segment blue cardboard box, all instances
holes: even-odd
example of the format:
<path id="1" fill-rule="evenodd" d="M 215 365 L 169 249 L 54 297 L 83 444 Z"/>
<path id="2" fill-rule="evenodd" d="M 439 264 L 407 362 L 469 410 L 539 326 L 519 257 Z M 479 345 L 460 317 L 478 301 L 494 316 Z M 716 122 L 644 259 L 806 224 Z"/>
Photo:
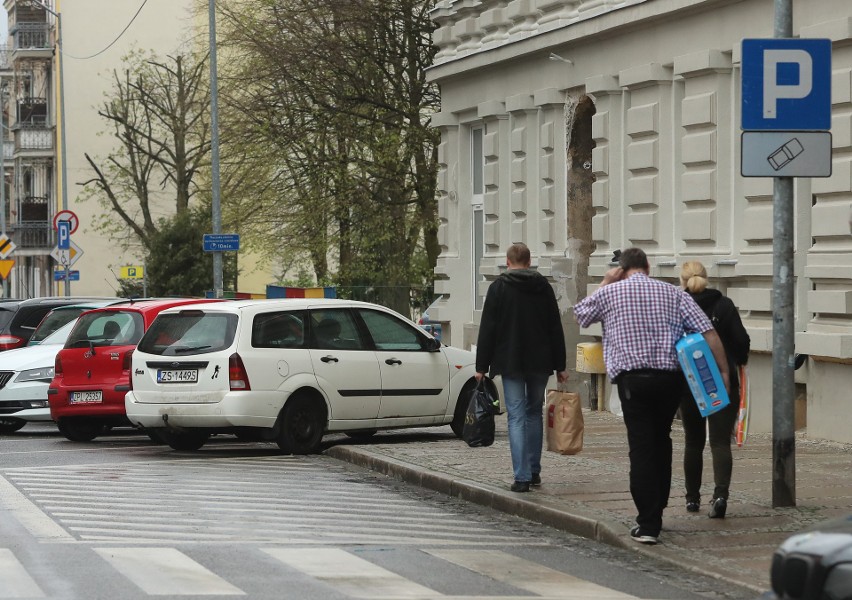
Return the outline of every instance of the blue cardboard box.
<path id="1" fill-rule="evenodd" d="M 701 415 L 705 417 L 721 410 L 729 405 L 730 401 L 717 364 L 710 348 L 702 334 L 694 333 L 681 338 L 676 344 L 677 356 Z"/>

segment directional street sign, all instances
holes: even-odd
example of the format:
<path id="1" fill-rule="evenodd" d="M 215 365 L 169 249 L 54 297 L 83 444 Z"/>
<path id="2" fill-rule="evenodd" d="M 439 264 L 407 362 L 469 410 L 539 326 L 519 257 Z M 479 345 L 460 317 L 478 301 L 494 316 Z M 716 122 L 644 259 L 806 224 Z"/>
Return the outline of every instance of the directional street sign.
<path id="1" fill-rule="evenodd" d="M 8 236 L 4 234 L 0 234 L 0 259 L 5 259 L 15 250 L 16 246 Z"/>
<path id="2" fill-rule="evenodd" d="M 827 39 L 806 39 L 771 38 L 767 39 L 743 39 L 742 44 L 742 130 L 804 131 L 825 131 L 831 129 L 831 62 L 832 42 Z"/>
<path id="3" fill-rule="evenodd" d="M 240 238 L 239 234 L 203 234 L 203 250 L 207 252 L 226 251 L 238 251 L 240 244 Z"/>
<path id="4" fill-rule="evenodd" d="M 66 271 L 63 269 L 54 269 L 54 281 L 80 281 L 80 275 L 79 271 L 74 270 L 68 271 L 68 275 L 66 279 Z"/>
<path id="5" fill-rule="evenodd" d="M 140 279 L 144 278 L 144 266 L 125 266 L 121 268 L 121 279 Z"/>
<path id="6" fill-rule="evenodd" d="M 50 256 L 63 268 L 67 267 L 69 268 L 75 264 L 83 254 L 82 250 L 73 240 L 69 240 L 69 249 L 62 250 L 57 246 L 51 251 Z"/>
<path id="7" fill-rule="evenodd" d="M 8 260 L 0 260 L 0 278 L 4 279 L 8 279 L 10 273 L 13 266 L 15 265 L 15 261 L 10 259 Z"/>
<path id="8" fill-rule="evenodd" d="M 830 177 L 832 169 L 831 153 L 832 141 L 831 132 L 777 132 L 747 131 L 742 133 L 741 174 L 745 177 Z"/>

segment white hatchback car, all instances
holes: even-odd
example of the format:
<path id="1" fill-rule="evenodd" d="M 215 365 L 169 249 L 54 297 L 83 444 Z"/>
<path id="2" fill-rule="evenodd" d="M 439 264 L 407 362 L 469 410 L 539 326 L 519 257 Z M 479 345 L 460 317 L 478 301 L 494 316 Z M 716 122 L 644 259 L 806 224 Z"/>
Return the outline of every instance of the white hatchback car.
<path id="1" fill-rule="evenodd" d="M 213 433 L 230 432 L 246 439 L 275 441 L 284 452 L 296 454 L 316 453 L 326 432 L 344 432 L 353 437 L 368 437 L 380 429 L 448 425 L 460 436 L 469 392 L 474 388 L 475 354 L 443 345 L 409 320 L 384 307 L 361 302 L 329 299 L 287 299 L 283 300 L 249 300 L 178 307 L 162 311 L 138 344 L 132 358 L 132 386 L 126 397 L 127 416 L 135 424 L 162 438 L 175 450 L 198 450 Z"/>

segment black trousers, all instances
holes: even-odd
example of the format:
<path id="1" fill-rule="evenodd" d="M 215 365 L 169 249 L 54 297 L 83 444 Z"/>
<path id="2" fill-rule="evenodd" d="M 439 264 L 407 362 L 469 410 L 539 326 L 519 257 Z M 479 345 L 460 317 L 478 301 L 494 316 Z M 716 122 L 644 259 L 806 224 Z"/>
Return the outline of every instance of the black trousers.
<path id="1" fill-rule="evenodd" d="M 658 536 L 662 527 L 662 515 L 670 496 L 672 473 L 672 454 L 671 427 L 686 384 L 685 379 L 679 371 L 665 371 L 648 369 L 621 373 L 615 380 L 622 407 L 628 437 L 630 470 L 630 491 L 638 513 L 636 521 L 642 534 Z"/>

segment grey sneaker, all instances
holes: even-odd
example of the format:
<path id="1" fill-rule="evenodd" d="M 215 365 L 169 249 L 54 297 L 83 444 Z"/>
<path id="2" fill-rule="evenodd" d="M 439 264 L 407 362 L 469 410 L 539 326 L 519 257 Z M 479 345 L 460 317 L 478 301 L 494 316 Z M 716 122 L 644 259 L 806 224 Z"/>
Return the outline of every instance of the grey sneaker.
<path id="1" fill-rule="evenodd" d="M 658 537 L 656 536 L 641 533 L 640 526 L 636 525 L 630 530 L 630 534 L 631 538 L 640 543 L 651 545 L 658 544 Z"/>

